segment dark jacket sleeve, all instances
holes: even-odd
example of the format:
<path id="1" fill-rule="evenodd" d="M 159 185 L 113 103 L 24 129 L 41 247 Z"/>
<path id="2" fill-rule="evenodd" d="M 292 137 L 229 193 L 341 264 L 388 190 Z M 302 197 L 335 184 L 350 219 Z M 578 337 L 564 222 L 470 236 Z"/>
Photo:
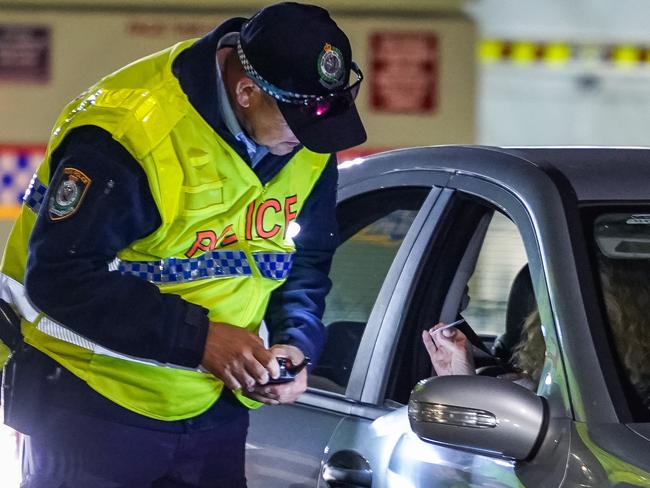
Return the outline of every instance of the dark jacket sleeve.
<path id="1" fill-rule="evenodd" d="M 265 320 L 269 333 L 269 339 L 272 344 L 291 344 L 296 346 L 315 363 L 321 353 L 326 337 L 326 331 L 322 321 L 325 305 L 325 298 L 331 287 L 331 281 L 328 276 L 333 254 L 338 244 L 338 237 L 336 217 L 336 192 L 338 180 L 337 159 L 332 155 L 327 166 L 302 209 L 297 221 L 300 226 L 300 232 L 294 239 L 296 246 L 296 252 L 290 274 L 285 283 L 272 293 Z"/>
<path id="2" fill-rule="evenodd" d="M 160 225 L 160 217 L 150 192 L 144 171 L 125 149 L 100 128 L 88 126 L 72 131 L 54 155 L 51 182 L 36 221 L 30 241 L 25 283 L 28 296 L 37 308 L 62 325 L 103 346 L 125 354 L 196 368 L 201 359 L 208 327 L 207 310 L 182 300 L 178 295 L 161 293 L 156 286 L 142 279 L 109 271 L 108 264 L 120 249 L 154 231 Z M 50 214 L 49 203 L 62 177 L 65 168 L 75 168 L 90 178 L 90 182 L 75 212 L 61 219 L 53 219 Z"/>

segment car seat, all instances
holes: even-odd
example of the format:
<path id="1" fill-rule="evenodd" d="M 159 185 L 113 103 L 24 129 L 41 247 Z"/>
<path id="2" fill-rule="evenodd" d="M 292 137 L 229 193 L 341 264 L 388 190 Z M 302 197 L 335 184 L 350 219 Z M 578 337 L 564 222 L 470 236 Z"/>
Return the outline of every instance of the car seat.
<path id="1" fill-rule="evenodd" d="M 512 358 L 514 348 L 520 340 L 523 326 L 526 319 L 537 307 L 528 263 L 517 274 L 512 283 L 507 303 L 505 323 L 505 332 L 495 339 L 492 349 L 493 354 L 502 360 L 503 364 L 509 364 Z"/>
<path id="2" fill-rule="evenodd" d="M 332 385 L 329 389 L 344 391 L 348 382 L 366 324 L 362 322 L 344 321 L 339 321 L 331 324 L 327 327 L 328 337 L 319 361 L 312 371 L 310 377 L 310 386 L 318 387 L 319 383 L 316 377 L 320 377 L 331 381 L 337 388 Z"/>

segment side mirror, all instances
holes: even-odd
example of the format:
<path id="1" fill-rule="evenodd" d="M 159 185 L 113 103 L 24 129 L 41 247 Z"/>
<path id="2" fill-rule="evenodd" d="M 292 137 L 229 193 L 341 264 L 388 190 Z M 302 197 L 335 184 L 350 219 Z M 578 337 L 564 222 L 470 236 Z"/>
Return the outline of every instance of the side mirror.
<path id="1" fill-rule="evenodd" d="M 508 380 L 476 375 L 478 376 L 449 376 L 435 377 L 420 381 L 412 391 L 408 407 L 408 416 L 412 430 L 424 441 L 485 455 L 518 460 L 532 459 L 544 438 L 548 422 L 548 409 L 544 399 L 533 392 Z"/>

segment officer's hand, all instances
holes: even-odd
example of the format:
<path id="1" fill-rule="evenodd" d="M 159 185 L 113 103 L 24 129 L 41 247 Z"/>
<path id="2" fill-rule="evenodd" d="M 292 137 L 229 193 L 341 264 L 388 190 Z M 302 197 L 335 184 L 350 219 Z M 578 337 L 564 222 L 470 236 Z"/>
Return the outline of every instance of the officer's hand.
<path id="1" fill-rule="evenodd" d="M 242 328 L 223 323 L 210 322 L 204 353 L 201 365 L 210 372 L 223 381 L 230 390 L 251 389 L 254 385 L 266 383 L 270 377 L 277 378 L 280 372 L 275 354 L 265 348 L 261 338 Z"/>
<path id="2" fill-rule="evenodd" d="M 307 388 L 307 371 L 306 368 L 298 373 L 294 380 L 286 383 L 276 384 L 260 384 L 255 386 L 251 391 L 245 392 L 245 395 L 260 402 L 270 405 L 275 405 L 289 403 L 293 403 Z M 302 362 L 304 358 L 304 354 L 297 347 L 290 345 L 279 344 L 273 346 L 269 351 L 276 357 L 288 357 L 294 365 Z"/>

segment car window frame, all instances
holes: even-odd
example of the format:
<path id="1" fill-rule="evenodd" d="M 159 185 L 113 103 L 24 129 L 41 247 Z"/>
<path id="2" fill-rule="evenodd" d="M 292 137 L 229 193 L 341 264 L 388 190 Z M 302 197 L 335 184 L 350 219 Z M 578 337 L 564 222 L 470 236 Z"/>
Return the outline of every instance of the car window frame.
<path id="1" fill-rule="evenodd" d="M 566 373 L 565 354 L 559 339 L 559 324 L 549 285 L 549 268 L 544 256 L 540 240 L 541 233 L 533 210 L 530 205 L 512 192 L 509 188 L 475 175 L 459 175 L 450 182 L 450 187 L 487 202 L 508 217 L 516 226 L 523 242 L 542 325 L 552 324 L 545 328 L 545 341 L 547 352 L 547 358 L 538 389 L 537 394 L 546 398 L 549 404 L 551 415 L 559 417 L 573 417 L 573 406 L 570 394 L 568 377 Z M 548 356 L 557 359 L 550 366 Z M 547 374 L 551 374 L 551 382 L 544 381 Z"/>
<path id="2" fill-rule="evenodd" d="M 391 265 L 382 285 L 366 325 L 344 394 L 335 393 L 310 387 L 295 403 L 310 407 L 321 408 L 348 415 L 352 415 L 369 419 L 374 419 L 384 414 L 386 409 L 366 404 L 361 399 L 371 356 L 375 346 L 375 342 L 385 315 L 410 255 L 414 248 L 419 242 L 417 238 L 428 217 L 440 198 L 444 184 L 451 178 L 447 171 L 428 171 L 408 170 L 396 174 L 388 172 L 341 184 L 338 192 L 337 207 L 352 199 L 378 190 L 405 187 L 421 187 L 428 190 L 428 194 L 411 225 Z"/>
<path id="3" fill-rule="evenodd" d="M 407 404 L 411 388 L 420 380 L 430 377 L 432 369 L 429 357 L 422 344 L 420 330 L 424 321 L 432 324 L 439 320 L 449 307 L 450 296 L 457 291 L 454 281 L 459 269 L 467 263 L 464 259 L 477 231 L 484 228 L 485 218 L 492 213 L 491 209 L 455 198 L 457 192 L 450 190 L 450 199 L 444 210 L 443 217 L 437 222 L 435 231 L 424 236 L 423 241 L 424 252 L 416 264 L 418 271 L 410 283 L 411 289 L 406 301 L 400 305 L 400 323 L 395 325 L 397 329 L 393 334 L 392 346 L 388 375 L 381 386 L 383 393 L 383 404 L 388 406 Z M 450 218 L 451 215 L 463 215 L 462 223 Z M 459 305 L 463 297 L 459 295 L 453 298 Z M 449 321 L 457 319 L 457 307 Z M 447 290 L 443 294 L 437 290 Z"/>
<path id="4" fill-rule="evenodd" d="M 553 382 L 539 386 L 538 393 L 548 399 L 552 415 L 572 417 L 572 411 L 564 360 L 557 333 L 557 322 L 551 303 L 545 265 L 538 241 L 538 230 L 530 211 L 520 199 L 506 188 L 496 183 L 472 174 L 454 174 L 442 192 L 449 197 L 440 201 L 437 210 L 437 217 L 443 216 L 447 208 L 452 202 L 452 195 L 456 191 L 472 196 L 493 206 L 513 221 L 519 230 L 527 254 L 537 302 L 540 306 L 540 315 L 544 324 L 552 324 L 546 342 L 550 352 L 557 360 L 553 367 Z M 401 323 L 397 318 L 402 311 L 386 315 L 381 327 L 380 334 L 369 365 L 373 372 L 364 386 L 361 398 L 361 402 L 386 411 L 391 408 L 385 401 L 387 384 L 392 365 L 394 349 L 387 347 L 401 330 Z M 438 218 L 432 220 L 426 228 L 432 233 L 444 223 Z M 410 289 L 413 283 L 406 275 L 399 278 L 406 281 L 397 286 Z M 441 237 L 434 237 L 430 241 L 418 243 L 420 248 L 426 248 L 435 244 L 435 240 Z M 393 307 L 404 306 L 404 300 L 392 303 Z M 410 260 L 418 260 L 422 255 L 411 254 Z M 407 267 L 417 267 L 418 262 L 408 262 Z M 421 239 L 427 240 L 426 234 L 421 234 Z M 546 367 L 544 373 L 548 372 Z"/>

